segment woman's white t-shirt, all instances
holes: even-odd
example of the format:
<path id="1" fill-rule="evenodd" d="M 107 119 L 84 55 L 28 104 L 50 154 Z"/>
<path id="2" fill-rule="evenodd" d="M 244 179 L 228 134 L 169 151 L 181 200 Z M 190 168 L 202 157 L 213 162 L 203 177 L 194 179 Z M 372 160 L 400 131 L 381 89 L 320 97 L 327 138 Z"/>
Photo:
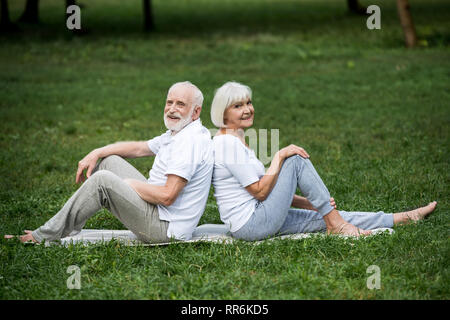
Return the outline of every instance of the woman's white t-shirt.
<path id="1" fill-rule="evenodd" d="M 213 137 L 214 155 L 214 165 L 212 182 L 214 187 L 214 193 L 220 214 L 221 220 L 230 227 L 230 232 L 235 232 L 241 228 L 249 219 L 254 211 L 258 201 L 244 188 L 260 180 L 265 173 L 264 165 L 256 158 L 254 151 L 246 147 L 237 136 L 228 134 L 224 134 Z"/>

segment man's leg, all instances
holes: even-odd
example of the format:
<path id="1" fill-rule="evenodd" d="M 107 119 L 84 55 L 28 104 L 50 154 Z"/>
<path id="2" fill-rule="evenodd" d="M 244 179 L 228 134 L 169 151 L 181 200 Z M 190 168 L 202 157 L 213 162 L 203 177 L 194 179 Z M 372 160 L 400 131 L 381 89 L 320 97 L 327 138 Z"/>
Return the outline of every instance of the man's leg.
<path id="1" fill-rule="evenodd" d="M 75 193 L 66 203 L 60 211 L 42 226 L 31 233 L 36 241 L 40 242 L 45 239 L 48 241 L 55 240 L 68 236 L 73 231 L 80 231 L 83 227 L 88 219 L 104 207 L 110 211 L 130 230 L 142 241 L 151 242 L 165 242 L 169 240 L 166 235 L 168 226 L 168 222 L 159 220 L 157 207 L 141 199 L 139 196 L 122 178 L 111 172 L 106 170 L 99 170 L 92 175 Z"/>
<path id="2" fill-rule="evenodd" d="M 98 163 L 96 167 L 93 171 L 93 173 L 99 170 L 106 170 L 110 171 L 118 176 L 123 179 L 133 179 L 140 180 L 146 182 L 147 180 L 140 172 L 127 161 L 123 158 L 117 155 L 111 155 L 104 158 Z"/>

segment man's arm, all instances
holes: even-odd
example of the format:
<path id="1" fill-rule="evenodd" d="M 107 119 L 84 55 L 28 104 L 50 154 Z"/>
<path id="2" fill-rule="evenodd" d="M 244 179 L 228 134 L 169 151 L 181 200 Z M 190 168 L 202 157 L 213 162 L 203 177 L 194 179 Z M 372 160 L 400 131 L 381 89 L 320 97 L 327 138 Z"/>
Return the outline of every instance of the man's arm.
<path id="1" fill-rule="evenodd" d="M 118 155 L 124 158 L 135 158 L 149 156 L 153 156 L 155 155 L 148 146 L 147 141 L 132 141 L 128 142 L 119 142 L 112 144 L 108 145 L 104 147 L 92 150 L 98 154 L 99 158 L 103 158 L 113 154 Z"/>
<path id="2" fill-rule="evenodd" d="M 119 142 L 105 146 L 101 148 L 95 149 L 83 158 L 78 164 L 78 168 L 76 176 L 76 184 L 84 181 L 83 173 L 86 169 L 86 177 L 89 178 L 99 159 L 104 158 L 110 155 L 117 155 L 121 156 L 125 158 L 135 158 L 149 156 L 155 156 L 148 146 L 147 141 L 132 141 L 130 142 Z"/>
<path id="3" fill-rule="evenodd" d="M 158 186 L 143 182 L 139 180 L 131 179 L 125 179 L 124 181 L 130 185 L 138 194 L 142 199 L 150 203 L 155 204 L 160 204 L 166 206 L 170 206 L 177 198 L 182 189 L 184 188 L 187 183 L 187 180 L 176 175 L 169 174 L 164 186 Z"/>

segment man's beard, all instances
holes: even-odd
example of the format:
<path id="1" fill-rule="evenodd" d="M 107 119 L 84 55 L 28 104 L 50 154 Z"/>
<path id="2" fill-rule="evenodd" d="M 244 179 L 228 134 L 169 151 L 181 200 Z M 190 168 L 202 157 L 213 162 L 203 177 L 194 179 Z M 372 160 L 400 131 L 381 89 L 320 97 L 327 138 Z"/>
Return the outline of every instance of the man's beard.
<path id="1" fill-rule="evenodd" d="M 168 129 L 174 132 L 178 132 L 182 130 L 187 125 L 192 122 L 192 116 L 194 109 L 192 106 L 191 110 L 188 115 L 184 118 L 182 118 L 180 114 L 177 112 L 169 115 L 171 115 L 180 118 L 177 123 L 171 125 L 168 121 L 167 116 L 169 113 L 164 114 L 164 123 L 167 128 Z"/>

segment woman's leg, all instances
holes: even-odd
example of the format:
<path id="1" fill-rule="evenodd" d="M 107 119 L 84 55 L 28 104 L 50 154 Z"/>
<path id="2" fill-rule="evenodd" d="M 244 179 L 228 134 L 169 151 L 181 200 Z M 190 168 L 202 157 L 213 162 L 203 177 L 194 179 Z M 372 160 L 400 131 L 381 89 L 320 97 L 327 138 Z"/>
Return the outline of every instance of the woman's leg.
<path id="1" fill-rule="evenodd" d="M 338 211 L 344 220 L 359 228 L 370 230 L 378 228 L 392 228 L 394 225 L 408 223 L 408 222 L 421 220 L 428 216 L 435 208 L 438 202 L 434 201 L 423 207 L 411 211 L 395 213 L 386 213 L 382 211 L 374 212 L 356 212 Z M 285 221 L 279 232 L 281 234 L 305 233 L 322 231 L 326 230 L 326 226 L 325 222 L 316 211 L 303 209 L 290 209 Z"/>
<path id="2" fill-rule="evenodd" d="M 148 242 L 165 242 L 169 240 L 166 235 L 168 222 L 159 220 L 159 216 L 157 207 L 141 199 L 137 193 L 120 177 L 110 171 L 104 170 L 98 170 L 84 183 L 66 203 L 60 211 L 42 226 L 32 232 L 34 239 L 39 242 L 45 239 L 48 241 L 55 240 L 68 236 L 74 231 L 80 231 L 83 227 L 88 219 L 101 209 L 106 208 L 110 211 L 130 230 L 141 240 Z"/>
<path id="3" fill-rule="evenodd" d="M 395 213 L 394 216 L 394 224 L 406 224 L 412 222 L 418 221 L 424 219 L 436 209 L 437 203 L 438 202 L 434 201 L 432 202 L 431 202 L 426 206 L 413 210 L 405 212 Z"/>
<path id="4" fill-rule="evenodd" d="M 325 221 L 316 211 L 303 209 L 290 209 L 285 221 L 278 233 L 282 234 L 307 233 L 323 231 L 327 229 Z M 359 228 L 370 230 L 380 228 L 391 228 L 394 224 L 393 214 L 382 212 L 384 211 L 374 212 L 356 212 L 338 211 L 344 220 Z"/>
<path id="5" fill-rule="evenodd" d="M 321 219 L 327 214 L 334 210 L 330 203 L 330 195 L 326 187 L 317 173 L 310 161 L 299 156 L 293 156 L 285 160 L 279 174 L 276 184 L 265 201 L 260 202 L 255 211 L 247 223 L 240 229 L 232 234 L 236 237 L 249 241 L 263 239 L 275 235 L 283 225 L 287 217 L 297 186 L 302 192 L 305 196 L 319 212 L 315 214 Z"/>

